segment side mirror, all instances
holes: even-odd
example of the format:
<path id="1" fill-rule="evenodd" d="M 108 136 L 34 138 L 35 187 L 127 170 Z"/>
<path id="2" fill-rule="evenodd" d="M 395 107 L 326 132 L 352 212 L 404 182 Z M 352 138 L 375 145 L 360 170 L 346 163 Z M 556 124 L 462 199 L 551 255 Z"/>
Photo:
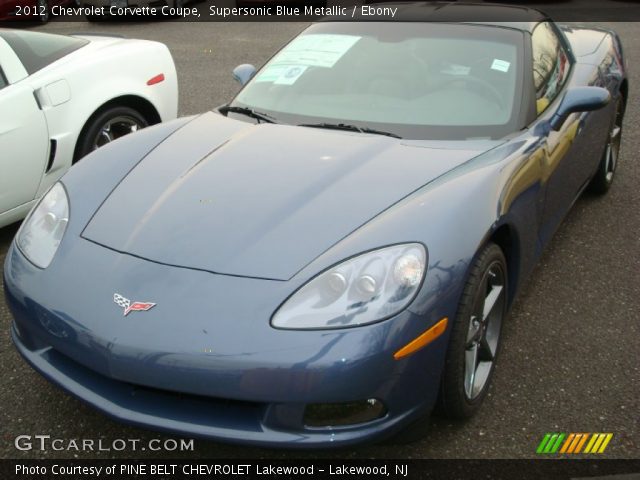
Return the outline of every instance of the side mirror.
<path id="1" fill-rule="evenodd" d="M 609 102 L 611 97 L 609 92 L 606 88 L 588 86 L 586 87 L 574 87 L 569 89 L 564 96 L 557 111 L 550 121 L 550 125 L 553 130 L 559 130 L 570 113 L 591 111 L 600 109 L 606 106 Z"/>
<path id="2" fill-rule="evenodd" d="M 249 64 L 243 64 L 234 68 L 232 73 L 234 79 L 244 86 L 248 81 L 252 78 L 256 71 L 256 69 L 253 65 Z"/>

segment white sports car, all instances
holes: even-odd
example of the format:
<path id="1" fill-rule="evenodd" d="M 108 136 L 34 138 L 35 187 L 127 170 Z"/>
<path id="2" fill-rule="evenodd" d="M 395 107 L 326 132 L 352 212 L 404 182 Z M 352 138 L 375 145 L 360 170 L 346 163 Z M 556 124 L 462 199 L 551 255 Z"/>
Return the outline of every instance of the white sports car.
<path id="1" fill-rule="evenodd" d="M 171 54 L 165 45 L 157 42 L 106 36 L 82 35 L 65 36 L 26 31 L 0 29 L 0 227 L 22 219 L 41 195 L 75 162 L 91 151 L 117 138 L 149 125 L 175 118 L 177 114 L 178 92 L 176 70 Z"/>

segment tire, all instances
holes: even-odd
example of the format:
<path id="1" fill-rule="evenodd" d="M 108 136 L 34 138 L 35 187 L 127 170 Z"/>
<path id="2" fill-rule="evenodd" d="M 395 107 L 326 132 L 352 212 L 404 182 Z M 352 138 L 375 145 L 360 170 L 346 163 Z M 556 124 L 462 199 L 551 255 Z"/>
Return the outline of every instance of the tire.
<path id="1" fill-rule="evenodd" d="M 450 343 L 441 380 L 437 411 L 448 418 L 459 419 L 470 418 L 478 411 L 489 389 L 500 347 L 501 330 L 507 313 L 508 274 L 506 261 L 502 250 L 495 243 L 489 243 L 480 252 L 473 264 L 460 301 L 450 336 Z"/>
<path id="2" fill-rule="evenodd" d="M 607 193 L 613 183 L 614 177 L 618 162 L 622 138 L 622 128 L 624 113 L 624 100 L 621 94 L 619 95 L 616 102 L 615 110 L 605 148 L 597 171 L 589 185 L 589 191 L 599 195 L 603 195 Z"/>
<path id="3" fill-rule="evenodd" d="M 129 107 L 121 106 L 114 106 L 99 112 L 89 119 L 82 132 L 78 142 L 77 154 L 75 160 L 76 161 L 100 147 L 127 134 L 148 126 L 148 122 L 141 113 Z"/>

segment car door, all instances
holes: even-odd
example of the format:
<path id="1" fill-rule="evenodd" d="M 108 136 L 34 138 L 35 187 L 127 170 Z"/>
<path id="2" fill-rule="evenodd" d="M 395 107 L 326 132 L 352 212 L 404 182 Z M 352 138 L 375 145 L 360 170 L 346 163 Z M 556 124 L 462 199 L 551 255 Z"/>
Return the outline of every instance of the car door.
<path id="1" fill-rule="evenodd" d="M 557 131 L 548 129 L 545 140 L 542 171 L 542 179 L 544 187 L 544 200 L 541 218 L 540 236 L 543 245 L 549 240 L 584 185 L 589 174 L 585 170 L 585 163 L 582 157 L 584 152 L 579 151 L 580 138 L 584 133 L 580 114 L 572 114 L 564 122 Z M 532 53 L 534 85 L 536 93 L 536 113 L 538 117 L 538 123 L 543 124 L 551 118 L 559 106 L 563 95 L 568 85 L 572 71 L 572 57 L 555 27 L 549 21 L 538 24 L 532 33 Z"/>
<path id="2" fill-rule="evenodd" d="M 20 70 L 21 66 L 7 44 L 0 37 L 0 209 L 0 213 L 13 209 L 34 199 L 44 171 L 46 167 L 48 148 L 48 130 L 45 117 L 34 95 L 34 91 L 28 83 L 26 73 Z"/>

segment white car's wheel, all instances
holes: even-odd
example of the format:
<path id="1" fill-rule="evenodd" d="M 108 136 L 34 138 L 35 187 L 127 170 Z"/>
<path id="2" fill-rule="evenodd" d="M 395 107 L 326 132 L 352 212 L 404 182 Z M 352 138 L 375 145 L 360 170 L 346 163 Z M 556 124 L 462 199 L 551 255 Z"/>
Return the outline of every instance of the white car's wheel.
<path id="1" fill-rule="evenodd" d="M 120 106 L 116 106 L 107 109 L 98 115 L 91 119 L 81 135 L 79 142 L 78 154 L 76 160 L 80 159 L 89 153 L 121 137 L 148 126 L 148 121 L 137 111 L 129 107 Z"/>

